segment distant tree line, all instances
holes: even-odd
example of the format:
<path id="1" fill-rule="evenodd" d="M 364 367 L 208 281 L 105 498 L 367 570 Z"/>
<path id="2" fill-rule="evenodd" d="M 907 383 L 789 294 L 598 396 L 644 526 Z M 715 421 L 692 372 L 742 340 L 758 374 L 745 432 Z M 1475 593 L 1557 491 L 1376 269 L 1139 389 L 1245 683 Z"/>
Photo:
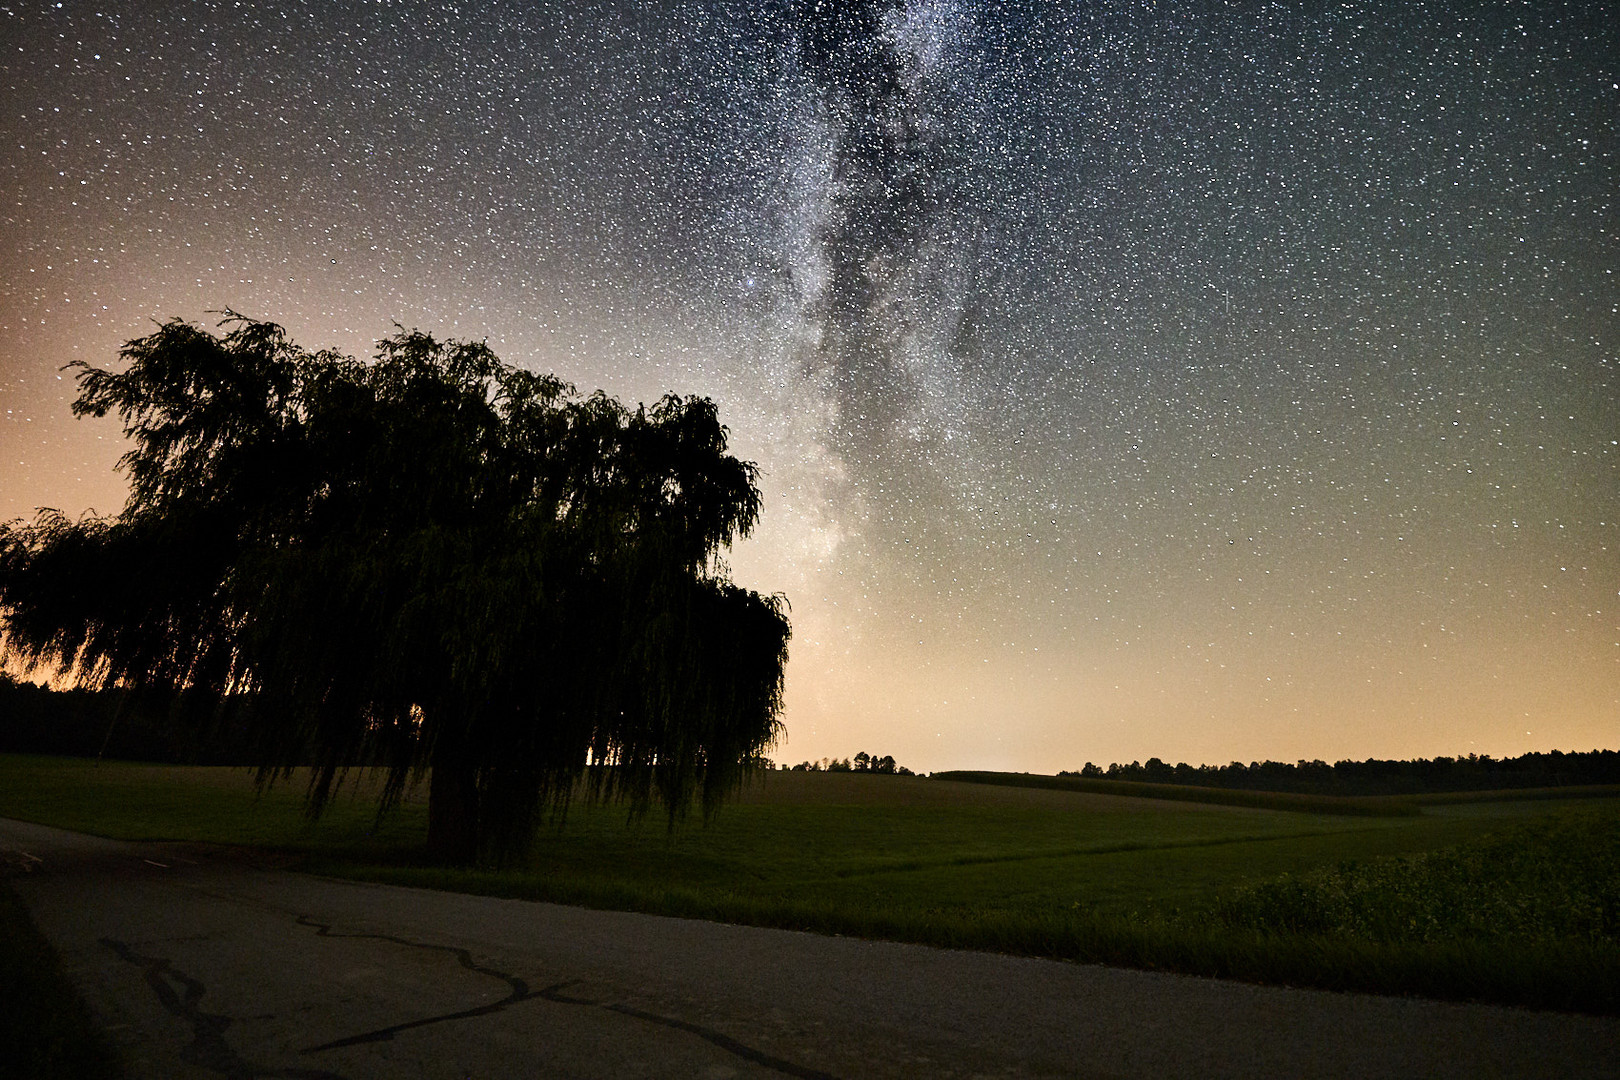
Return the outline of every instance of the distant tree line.
<path id="1" fill-rule="evenodd" d="M 853 759 L 836 759 L 824 758 L 819 761 L 806 761 L 792 766 L 790 771 L 829 772 L 852 772 L 910 776 L 915 774 L 909 768 L 898 765 L 893 757 L 888 755 L 877 757 L 863 751 L 855 755 Z"/>
<path id="2" fill-rule="evenodd" d="M 0 752 L 92 757 L 171 764 L 248 765 L 257 763 L 257 730 L 249 723 L 244 701 L 224 700 L 200 689 L 178 693 L 157 690 L 91 689 L 54 690 L 0 673 Z M 305 754 L 305 764 L 314 754 Z"/>
<path id="3" fill-rule="evenodd" d="M 1185 763 L 1170 765 L 1157 758 L 1126 764 L 1111 764 L 1105 769 L 1089 762 L 1079 771 L 1062 771 L 1057 775 L 1241 789 L 1335 795 L 1389 795 L 1620 783 L 1620 751 L 1600 750 L 1567 753 L 1555 750 L 1505 758 L 1477 755 L 1409 760 L 1344 760 L 1331 764 L 1318 760 L 1289 763 L 1272 761 L 1192 766 Z"/>
<path id="4" fill-rule="evenodd" d="M 247 703 L 195 690 L 178 694 L 153 690 L 55 690 L 16 678 L 0 670 L 0 752 L 89 757 L 171 764 L 216 765 L 253 765 L 258 761 L 257 730 L 250 720 Z M 916 774 L 889 755 L 877 756 L 862 752 L 845 759 L 824 758 L 781 767 L 785 771 L 844 772 L 911 776 Z M 772 770 L 779 768 L 770 758 L 757 754 L 748 760 L 753 768 Z M 313 748 L 303 755 L 305 764 L 315 761 Z M 366 760 L 355 760 L 354 765 L 372 764 Z"/>
<path id="5" fill-rule="evenodd" d="M 0 673 L 0 752 L 81 756 L 175 764 L 244 765 L 256 763 L 255 729 L 247 721 L 245 704 L 196 691 L 179 694 L 118 690 L 53 690 Z M 1505 758 L 1477 755 L 1410 760 L 1320 761 L 1232 763 L 1224 766 L 1169 764 L 1159 759 L 1100 767 L 1088 761 L 1081 769 L 1060 771 L 1057 775 L 1254 790 L 1340 795 L 1383 795 L 1620 783 L 1620 750 L 1552 751 Z M 874 756 L 863 751 L 852 758 L 805 761 L 790 767 L 791 771 L 914 774 L 891 756 Z M 768 758 L 755 758 L 755 767 L 775 768 Z"/>

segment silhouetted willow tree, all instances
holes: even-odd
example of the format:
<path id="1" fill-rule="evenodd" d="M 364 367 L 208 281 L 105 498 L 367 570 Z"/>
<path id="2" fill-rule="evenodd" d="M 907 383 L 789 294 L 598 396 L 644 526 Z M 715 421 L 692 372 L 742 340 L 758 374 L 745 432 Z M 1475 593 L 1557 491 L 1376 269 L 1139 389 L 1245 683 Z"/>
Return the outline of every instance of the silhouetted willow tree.
<path id="1" fill-rule="evenodd" d="M 134 446 L 122 460 L 133 490 L 120 516 L 72 521 L 53 511 L 0 530 L 0 656 L 56 670 L 81 685 L 186 686 L 251 696 L 265 783 L 315 754 L 309 807 L 318 814 L 349 767 L 362 761 L 386 768 L 385 807 L 429 768 L 429 847 L 446 859 L 509 855 L 525 846 L 545 808 L 562 808 L 583 777 L 589 798 L 627 798 L 634 814 L 660 803 L 674 820 L 696 796 L 708 813 L 776 736 L 789 629 L 781 601 L 733 586 L 718 568 L 717 552 L 751 529 L 761 508 L 754 466 L 726 454 L 726 433 L 710 400 L 672 396 L 631 412 L 603 394 L 582 398 L 560 380 L 503 365 L 485 345 L 400 332 L 369 363 L 293 345 L 278 326 L 229 314 L 223 338 L 176 319 L 124 347 L 121 373 L 79 364 L 76 414 L 119 415 Z"/>

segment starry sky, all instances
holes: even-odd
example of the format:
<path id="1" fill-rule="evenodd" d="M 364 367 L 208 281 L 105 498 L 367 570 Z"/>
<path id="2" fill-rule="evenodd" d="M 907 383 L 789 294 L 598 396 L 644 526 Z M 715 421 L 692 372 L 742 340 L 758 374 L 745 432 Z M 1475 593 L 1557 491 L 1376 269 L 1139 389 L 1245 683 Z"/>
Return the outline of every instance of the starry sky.
<path id="1" fill-rule="evenodd" d="M 121 506 L 116 422 L 72 419 L 69 360 L 114 363 L 119 345 L 171 315 L 202 322 L 224 307 L 283 323 L 299 343 L 364 356 L 396 325 L 487 341 L 503 359 L 635 402 L 673 391 L 714 397 L 739 454 L 760 463 L 767 508 L 757 532 L 728 555 L 736 581 L 790 598 L 794 630 L 781 761 L 885 753 L 914 768 L 1071 769 L 1089 761 L 1404 757 L 1620 746 L 1620 144 L 1620 10 L 1608 3 L 1187 3 L 718 0 L 661 3 L 5 2 L 0 13 L 0 518 Z"/>

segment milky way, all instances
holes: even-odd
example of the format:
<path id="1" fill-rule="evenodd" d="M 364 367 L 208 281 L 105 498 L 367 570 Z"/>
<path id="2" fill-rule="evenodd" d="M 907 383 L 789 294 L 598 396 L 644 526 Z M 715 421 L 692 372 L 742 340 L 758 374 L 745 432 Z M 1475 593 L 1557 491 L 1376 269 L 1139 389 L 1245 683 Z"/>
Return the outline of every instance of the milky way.
<path id="1" fill-rule="evenodd" d="M 283 322 L 301 343 L 364 355 L 395 323 L 488 341 L 503 358 L 634 400 L 673 390 L 714 396 L 741 452 L 762 464 L 768 510 L 757 534 L 729 555 L 737 579 L 790 597 L 795 625 L 783 759 L 886 752 L 915 767 L 1073 768 L 1087 760 L 1360 757 L 1613 746 L 1620 731 L 1620 397 L 1617 215 L 1620 11 L 1608 4 L 1347 4 L 1305 13 L 1285 4 L 738 3 L 656 5 L 15 3 L 0 8 L 5 205 L 0 246 L 0 516 L 118 506 L 116 429 L 70 418 L 65 361 L 108 362 L 155 318 L 203 319 L 225 307 Z"/>

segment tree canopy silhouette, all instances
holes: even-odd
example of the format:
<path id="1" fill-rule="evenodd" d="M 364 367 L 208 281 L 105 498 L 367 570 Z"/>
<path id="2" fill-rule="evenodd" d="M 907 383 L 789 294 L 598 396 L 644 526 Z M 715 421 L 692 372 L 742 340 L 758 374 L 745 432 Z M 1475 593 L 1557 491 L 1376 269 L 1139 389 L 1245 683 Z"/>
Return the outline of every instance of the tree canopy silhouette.
<path id="1" fill-rule="evenodd" d="M 581 783 L 589 799 L 625 798 L 636 815 L 659 803 L 675 820 L 696 797 L 707 814 L 777 736 L 789 628 L 783 603 L 729 583 L 718 553 L 753 527 L 761 507 L 754 466 L 726 454 L 727 433 L 709 399 L 673 396 L 631 411 L 601 393 L 583 398 L 562 381 L 502 364 L 486 346 L 403 331 L 383 342 L 373 363 L 296 347 L 278 326 L 227 313 L 222 337 L 176 319 L 124 347 L 118 373 L 78 362 L 76 415 L 118 414 L 133 445 L 122 460 L 132 491 L 119 516 L 71 521 L 53 510 L 0 528 L 0 655 L 85 686 L 196 687 L 251 700 L 263 783 L 312 758 L 309 806 L 317 814 L 353 765 L 386 768 L 385 808 L 428 771 L 430 848 L 442 858 L 503 857 L 525 847 L 545 809 L 562 809 Z"/>

